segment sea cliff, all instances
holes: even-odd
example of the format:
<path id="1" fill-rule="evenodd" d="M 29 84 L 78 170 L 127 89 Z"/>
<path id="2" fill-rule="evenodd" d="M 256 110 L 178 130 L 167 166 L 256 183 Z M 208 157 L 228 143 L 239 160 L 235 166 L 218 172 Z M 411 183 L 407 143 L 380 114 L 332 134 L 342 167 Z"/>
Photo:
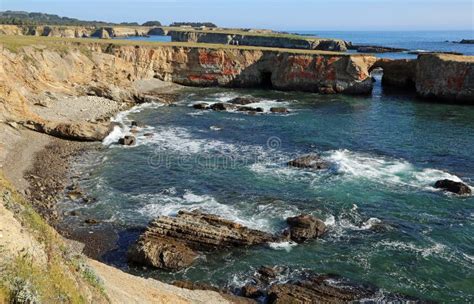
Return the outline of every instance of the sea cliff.
<path id="1" fill-rule="evenodd" d="M 244 33 L 228 31 L 216 32 L 211 31 L 179 30 L 169 30 L 168 35 L 172 36 L 172 41 L 181 42 L 215 43 L 221 44 L 253 46 L 286 48 L 293 49 L 323 50 L 330 51 L 338 51 L 343 52 L 347 51 L 348 43 L 340 39 L 310 38 L 294 35 L 280 35 L 276 34 L 270 35 L 258 35 L 250 33 Z"/>
<path id="2" fill-rule="evenodd" d="M 133 26 L 84 27 L 82 26 L 29 26 L 7 25 L 0 25 L 0 35 L 15 35 L 40 36 L 70 38 L 87 38 L 91 37 L 104 39 L 137 36 L 157 35 L 164 36 L 170 36 L 173 42 L 185 42 L 251 46 L 281 48 L 315 50 L 334 51 L 338 51 L 342 52 L 347 51 L 349 43 L 339 39 L 319 38 L 312 38 L 294 35 L 272 32 L 264 32 L 246 31 L 234 29 L 219 29 L 199 30 L 191 28 L 161 27 Z"/>
<path id="3" fill-rule="evenodd" d="M 134 101 L 138 98 L 133 93 L 122 89 L 137 80 L 155 78 L 180 84 L 195 86 L 251 87 L 264 85 L 283 90 L 298 90 L 325 93 L 348 93 L 352 94 L 369 93 L 372 88 L 372 81 L 368 70 L 375 61 L 375 57 L 360 55 L 344 55 L 327 52 L 306 52 L 275 49 L 269 50 L 254 48 L 192 45 L 184 44 L 149 44 L 135 45 L 123 42 L 108 43 L 97 40 L 65 40 L 48 38 L 10 37 L 3 36 L 1 40 L 0 61 L 3 67 L 0 73 L 4 89 L 1 96 L 6 102 L 2 103 L 5 112 L 27 113 L 27 100 L 32 100 L 31 96 L 46 91 L 58 91 L 78 95 L 93 91 L 98 94 L 111 96 L 115 99 Z"/>

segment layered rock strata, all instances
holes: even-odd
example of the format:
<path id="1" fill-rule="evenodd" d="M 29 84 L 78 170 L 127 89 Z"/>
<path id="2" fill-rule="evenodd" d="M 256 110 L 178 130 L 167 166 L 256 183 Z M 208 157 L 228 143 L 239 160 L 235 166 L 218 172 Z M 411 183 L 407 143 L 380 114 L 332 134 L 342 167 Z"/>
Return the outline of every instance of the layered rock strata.
<path id="1" fill-rule="evenodd" d="M 276 237 L 271 234 L 247 228 L 239 224 L 226 220 L 214 215 L 191 212 L 180 211 L 177 217 L 172 217 L 162 216 L 151 222 L 144 234 L 142 234 L 136 245 L 132 246 L 129 252 L 129 259 L 133 262 L 141 264 L 150 265 L 159 268 L 174 270 L 188 267 L 198 255 L 198 251 L 204 250 L 208 251 L 227 248 L 238 247 L 246 247 L 266 243 L 276 240 Z"/>

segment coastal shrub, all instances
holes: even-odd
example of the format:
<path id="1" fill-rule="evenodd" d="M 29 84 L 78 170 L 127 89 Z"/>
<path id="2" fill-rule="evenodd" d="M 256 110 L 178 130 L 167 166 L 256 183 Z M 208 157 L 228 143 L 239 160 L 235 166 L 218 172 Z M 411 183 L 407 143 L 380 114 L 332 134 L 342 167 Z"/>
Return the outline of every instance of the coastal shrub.
<path id="1" fill-rule="evenodd" d="M 11 302 L 17 304 L 35 304 L 40 303 L 40 299 L 38 294 L 30 282 L 21 278 L 15 278 L 12 283 L 11 291 Z"/>
<path id="2" fill-rule="evenodd" d="M 142 26 L 162 26 L 161 22 L 157 21 L 148 21 L 144 23 L 143 22 Z"/>
<path id="3" fill-rule="evenodd" d="M 89 21 L 79 20 L 74 18 L 64 17 L 52 14 L 18 11 L 4 11 L 0 13 L 0 24 L 25 25 L 54 25 L 77 26 L 96 26 L 94 27 L 117 25 L 114 23 L 99 21 Z"/>
<path id="4" fill-rule="evenodd" d="M 175 22 L 171 24 L 170 23 L 170 27 L 180 27 L 184 26 L 197 27 L 204 27 L 213 28 L 217 28 L 217 25 L 213 23 L 209 22 Z"/>

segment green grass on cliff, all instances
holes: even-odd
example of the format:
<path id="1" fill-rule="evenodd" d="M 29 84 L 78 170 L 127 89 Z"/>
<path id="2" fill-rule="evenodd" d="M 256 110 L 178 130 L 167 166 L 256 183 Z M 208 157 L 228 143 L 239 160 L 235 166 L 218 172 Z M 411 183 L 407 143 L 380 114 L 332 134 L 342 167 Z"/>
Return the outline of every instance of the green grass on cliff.
<path id="1" fill-rule="evenodd" d="M 277 52 L 295 54 L 306 54 L 310 55 L 314 54 L 348 56 L 365 56 L 362 54 L 348 54 L 338 52 L 311 50 L 275 48 L 248 46 L 238 46 L 218 44 L 197 43 L 179 42 L 154 42 L 129 40 L 111 39 L 74 38 L 44 37 L 26 36 L 0 35 L 0 45 L 1 45 L 10 50 L 15 52 L 24 47 L 29 46 L 42 46 L 61 50 L 67 50 L 71 44 L 75 45 L 79 47 L 94 44 L 125 46 L 154 47 L 184 47 L 210 49 L 233 49 L 259 51 Z"/>

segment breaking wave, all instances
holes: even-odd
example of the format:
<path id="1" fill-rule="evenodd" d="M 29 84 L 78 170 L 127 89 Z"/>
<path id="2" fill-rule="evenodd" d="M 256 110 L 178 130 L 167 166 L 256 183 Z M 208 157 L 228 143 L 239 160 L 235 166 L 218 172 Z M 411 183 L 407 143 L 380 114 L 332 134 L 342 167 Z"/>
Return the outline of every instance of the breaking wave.
<path id="1" fill-rule="evenodd" d="M 209 195 L 198 195 L 186 190 L 180 196 L 174 187 L 158 194 L 142 194 L 134 197 L 135 198 L 148 203 L 137 211 L 144 217 L 151 219 L 161 215 L 170 216 L 174 216 L 181 210 L 198 210 L 207 213 L 214 214 L 254 229 L 270 232 L 277 232 L 280 226 L 279 224 L 284 221 L 287 217 L 298 215 L 297 208 L 289 208 L 285 209 L 285 206 L 276 206 L 270 203 L 265 204 L 261 203 L 240 202 L 235 205 L 228 205 L 220 203 L 213 197 Z"/>
<path id="2" fill-rule="evenodd" d="M 131 108 L 131 109 L 118 113 L 115 117 L 110 120 L 116 124 L 112 131 L 102 142 L 104 146 L 109 146 L 117 143 L 119 139 L 127 135 L 131 135 L 131 124 L 133 120 L 129 118 L 131 114 L 139 113 L 145 109 L 151 109 L 158 108 L 164 106 L 164 104 L 158 103 L 146 103 Z M 150 132 L 154 130 L 154 128 L 150 126 L 143 127 L 137 128 L 138 133 L 134 134 L 137 140 L 137 146 L 146 142 L 144 134 Z"/>

